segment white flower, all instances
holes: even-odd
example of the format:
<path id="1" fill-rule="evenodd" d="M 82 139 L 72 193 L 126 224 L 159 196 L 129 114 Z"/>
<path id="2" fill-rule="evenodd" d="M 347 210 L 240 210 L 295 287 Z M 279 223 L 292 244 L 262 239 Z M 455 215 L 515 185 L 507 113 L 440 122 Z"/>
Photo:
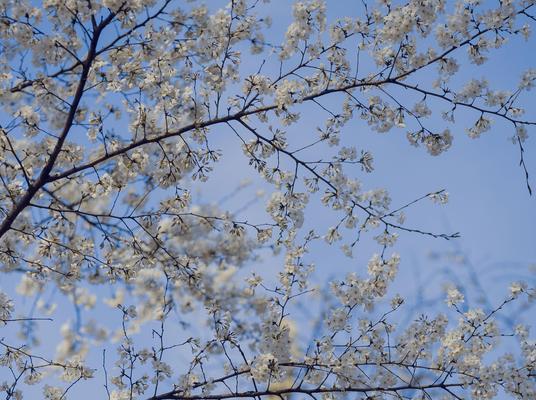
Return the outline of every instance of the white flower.
<path id="1" fill-rule="evenodd" d="M 328 317 L 326 318 L 326 322 L 328 326 L 331 330 L 335 332 L 341 330 L 347 329 L 347 323 L 348 313 L 344 308 L 339 308 L 332 311 Z"/>
<path id="2" fill-rule="evenodd" d="M 458 305 L 464 302 L 464 297 L 462 293 L 456 288 L 454 287 L 449 287 L 447 290 L 447 299 L 445 300 L 448 306 L 451 307 L 455 305 Z"/>
<path id="3" fill-rule="evenodd" d="M 519 296 L 522 292 L 526 290 L 527 286 L 527 284 L 523 282 L 513 282 L 510 286 L 510 288 L 509 288 L 511 296 L 515 298 Z"/>
<path id="4" fill-rule="evenodd" d="M 481 116 L 476 122 L 473 127 L 467 129 L 467 132 L 470 138 L 478 138 L 481 134 L 482 133 L 488 131 L 491 127 L 491 121 L 490 119 L 483 116 Z"/>
<path id="5" fill-rule="evenodd" d="M 64 392 L 61 388 L 47 385 L 46 384 L 43 388 L 43 394 L 46 400 L 60 400 L 62 397 Z"/>
<path id="6" fill-rule="evenodd" d="M 14 308 L 13 302 L 4 292 L 0 291 L 0 322 L 2 321 L 6 321 L 10 319 Z"/>
<path id="7" fill-rule="evenodd" d="M 523 73 L 521 80 L 519 84 L 519 88 L 525 90 L 530 90 L 534 87 L 534 83 L 536 79 L 536 68 L 532 68 Z"/>
<path id="8" fill-rule="evenodd" d="M 254 379 L 259 382 L 266 382 L 270 377 L 277 378 L 279 373 L 278 365 L 277 364 L 278 360 L 270 353 L 261 354 L 256 357 L 252 364 L 251 370 L 251 374 Z"/>
<path id="9" fill-rule="evenodd" d="M 330 227 L 328 230 L 327 234 L 324 237 L 325 241 L 330 244 L 341 239 L 342 237 L 338 231 L 339 230 L 335 227 Z"/>
<path id="10" fill-rule="evenodd" d="M 434 203 L 445 204 L 447 204 L 449 199 L 449 193 L 444 191 L 440 191 L 442 192 L 433 193 L 428 196 Z"/>
<path id="11" fill-rule="evenodd" d="M 374 237 L 374 238 L 378 243 L 379 244 L 385 246 L 393 246 L 396 242 L 399 234 L 395 233 L 383 232 L 383 233 L 379 235 Z"/>

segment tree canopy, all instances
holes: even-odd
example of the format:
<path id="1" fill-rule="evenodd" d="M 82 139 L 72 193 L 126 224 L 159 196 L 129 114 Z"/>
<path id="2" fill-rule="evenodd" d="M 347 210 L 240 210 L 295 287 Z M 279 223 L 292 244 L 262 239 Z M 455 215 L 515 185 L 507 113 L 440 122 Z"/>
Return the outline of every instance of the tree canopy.
<path id="1" fill-rule="evenodd" d="M 0 389 L 7 399 L 38 398 L 57 400 L 72 398 L 135 399 L 444 399 L 535 398 L 536 346 L 521 315 L 530 312 L 535 292 L 526 279 L 506 283 L 502 299 L 482 306 L 466 300 L 466 288 L 478 280 L 450 283 L 432 307 L 407 310 L 407 299 L 389 289 L 398 274 L 412 274 L 401 267 L 396 242 L 402 236 L 459 241 L 460 233 L 436 231 L 412 223 L 412 215 L 422 209 L 428 219 L 436 218 L 425 203 L 446 204 L 449 190 L 439 187 L 397 199 L 374 182 L 375 154 L 367 148 L 367 136 L 354 132 L 358 120 L 362 130 L 408 138 L 400 153 L 419 147 L 429 158 L 441 157 L 464 135 L 476 140 L 491 133 L 504 136 L 528 198 L 532 193 L 526 155 L 529 131 L 536 121 L 529 106 L 536 79 L 536 68 L 523 71 L 512 88 L 503 88 L 501 76 L 489 65 L 499 50 L 522 38 L 527 54 L 536 51 L 530 35 L 536 11 L 535 0 L 297 1 L 238 0 L 209 2 L 161 0 L 1 0 L 0 7 Z M 316 257 L 313 248 L 336 249 L 352 267 L 349 272 Z M 250 202 L 239 195 L 248 184 L 242 178 L 254 179 L 260 192 Z M 209 190 L 217 192 L 221 201 L 204 200 Z M 31 312 L 22 312 L 25 297 L 31 300 Z M 374 247 L 365 263 L 359 257 Z M 478 77 L 465 71 L 478 66 Z"/>

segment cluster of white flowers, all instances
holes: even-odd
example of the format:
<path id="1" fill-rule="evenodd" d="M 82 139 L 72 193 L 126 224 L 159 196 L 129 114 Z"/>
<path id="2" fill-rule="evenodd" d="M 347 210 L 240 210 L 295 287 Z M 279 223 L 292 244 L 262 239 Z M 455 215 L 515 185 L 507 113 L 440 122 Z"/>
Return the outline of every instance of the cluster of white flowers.
<path id="1" fill-rule="evenodd" d="M 334 332 L 347 329 L 348 327 L 348 311 L 343 308 L 337 308 L 339 309 L 332 310 L 330 316 L 326 320 L 327 326 Z"/>
<path id="2" fill-rule="evenodd" d="M 536 80 L 536 69 L 530 69 L 523 73 L 519 87 L 520 89 L 529 90 L 533 88 L 535 84 L 534 83 Z"/>
<path id="3" fill-rule="evenodd" d="M 298 102 L 303 94 L 302 94 L 304 87 L 300 82 L 293 80 L 284 80 L 282 83 L 278 84 L 275 93 L 275 100 L 276 104 L 279 109 L 283 109 L 287 108 L 293 104 L 294 102 Z"/>
<path id="4" fill-rule="evenodd" d="M 311 0 L 306 2 L 298 1 L 293 6 L 293 14 L 294 20 L 288 27 L 286 32 L 284 45 L 279 55 L 281 59 L 286 59 L 293 55 L 297 49 L 300 41 L 307 41 L 316 30 L 323 32 L 326 26 L 326 6 L 324 0 Z"/>
<path id="5" fill-rule="evenodd" d="M 445 5 L 445 0 L 427 0 L 425 1 L 410 1 L 404 6 L 391 9 L 389 13 L 382 19 L 383 25 L 381 31 L 381 39 L 389 43 L 398 43 L 415 28 L 424 36 L 428 34 L 433 24 L 439 15 L 443 12 Z"/>
<path id="6" fill-rule="evenodd" d="M 450 148 L 452 144 L 453 138 L 451 134 L 449 129 L 447 128 L 440 134 L 426 132 L 422 130 L 415 132 L 408 132 L 406 136 L 411 145 L 417 147 L 423 142 L 429 154 L 433 156 L 437 156 Z"/>
<path id="7" fill-rule="evenodd" d="M 344 281 L 332 283 L 332 290 L 341 303 L 348 307 L 353 307 L 360 305 L 367 309 L 371 309 L 374 305 L 376 298 L 383 297 L 386 293 L 388 283 L 395 278 L 400 260 L 399 256 L 395 254 L 385 262 L 379 255 L 374 255 L 368 264 L 368 269 L 369 279 L 361 279 L 354 273 L 349 274 Z"/>
<path id="8" fill-rule="evenodd" d="M 434 203 L 443 204 L 447 204 L 449 200 L 449 193 L 444 191 L 439 192 L 433 193 L 428 196 Z"/>
<path id="9" fill-rule="evenodd" d="M 377 244 L 379 244 L 383 246 L 392 246 L 395 244 L 399 234 L 395 233 L 383 232 L 383 233 L 373 238 L 379 243 Z"/>
<path id="10" fill-rule="evenodd" d="M 64 393 L 63 389 L 62 388 L 48 385 L 45 385 L 43 389 L 43 394 L 45 399 L 48 400 L 59 400 L 63 397 Z"/>
<path id="11" fill-rule="evenodd" d="M 282 227 L 287 226 L 287 221 L 290 220 L 296 228 L 300 228 L 303 224 L 304 220 L 304 213 L 303 211 L 308 201 L 308 196 L 304 193 L 295 193 L 287 196 L 280 192 L 274 192 L 269 201 L 266 208 L 267 211 L 278 225 Z"/>
<path id="12" fill-rule="evenodd" d="M 446 301 L 447 305 L 451 306 L 458 305 L 464 302 L 464 297 L 462 293 L 455 287 L 449 287 L 447 290 L 447 297 Z"/>
<path id="13" fill-rule="evenodd" d="M 260 382 L 267 382 L 270 378 L 277 379 L 279 375 L 278 360 L 273 355 L 268 353 L 264 353 L 256 357 L 252 364 L 251 373 L 252 377 L 256 380 Z"/>
<path id="14" fill-rule="evenodd" d="M 488 131 L 491 127 L 491 120 L 483 116 L 482 116 L 475 122 L 474 126 L 466 130 L 470 138 L 477 138 L 484 132 Z"/>
<path id="15" fill-rule="evenodd" d="M 23 121 L 26 126 L 25 134 L 31 137 L 35 136 L 38 132 L 38 128 L 40 120 L 39 114 L 30 106 L 26 105 L 27 106 L 22 106 L 19 110 L 17 114 Z"/>
<path id="16" fill-rule="evenodd" d="M 470 102 L 483 95 L 488 87 L 488 81 L 483 79 L 479 80 L 473 79 L 466 84 L 462 90 L 456 93 L 455 100 L 459 102 Z"/>
<path id="17" fill-rule="evenodd" d="M 0 291 L 0 321 L 5 323 L 6 321 L 10 319 L 14 308 L 13 302 L 4 292 Z"/>

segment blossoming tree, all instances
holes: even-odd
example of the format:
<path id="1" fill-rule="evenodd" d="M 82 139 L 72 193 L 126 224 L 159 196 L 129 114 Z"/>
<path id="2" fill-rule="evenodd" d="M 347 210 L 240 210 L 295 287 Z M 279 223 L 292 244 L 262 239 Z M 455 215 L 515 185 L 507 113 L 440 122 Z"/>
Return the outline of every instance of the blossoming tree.
<path id="1" fill-rule="evenodd" d="M 432 232 L 406 224 L 404 211 L 430 199 L 441 204 L 449 199 L 443 190 L 419 196 L 409 203 L 393 207 L 387 189 L 369 189 L 359 177 L 373 172 L 373 154 L 346 143 L 345 124 L 359 118 L 376 132 L 404 131 L 410 144 L 437 156 L 451 148 L 456 134 L 479 138 L 496 121 L 508 122 L 527 187 L 531 191 L 524 155 L 528 126 L 535 124 L 523 111 L 523 95 L 535 85 L 536 70 L 527 70 L 512 91 L 498 90 L 482 78 L 459 82 L 460 63 L 483 64 L 514 35 L 529 37 L 536 7 L 534 0 L 466 1 L 427 0 L 351 2 L 359 17 L 328 18 L 330 4 L 317 0 L 295 2 L 281 41 L 274 32 L 281 27 L 270 19 L 272 8 L 287 2 L 232 0 L 227 4 L 150 0 L 4 0 L 0 2 L 0 254 L 2 282 L 16 275 L 20 296 L 32 296 L 53 289 L 79 313 L 93 308 L 104 292 L 113 294 L 104 300 L 114 312 L 83 323 L 57 325 L 53 306 L 39 298 L 34 316 L 17 314 L 18 302 L 3 283 L 0 300 L 0 389 L 7 399 L 33 398 L 66 399 L 79 387 L 92 393 L 90 398 L 126 399 L 339 398 L 489 399 L 499 394 L 522 399 L 535 398 L 536 349 L 525 326 L 513 324 L 510 331 L 496 318 L 509 303 L 529 299 L 534 293 L 525 283 L 514 283 L 505 299 L 490 310 L 463 307 L 464 297 L 457 287 L 449 287 L 446 300 L 454 319 L 438 312 L 397 328 L 396 321 L 404 300 L 389 293 L 389 285 L 397 275 L 400 256 L 390 252 L 399 235 L 420 235 L 456 240 L 457 234 Z M 220 135 L 232 137 L 255 174 L 270 190 L 264 223 L 254 223 L 221 205 L 196 204 L 193 192 L 210 181 L 224 152 L 219 149 Z M 364 235 L 375 239 L 378 249 L 367 264 L 328 283 L 315 278 L 308 250 L 322 240 L 350 257 Z M 330 228 L 320 231 L 310 228 L 308 206 L 319 203 L 335 216 Z M 300 305 L 319 303 L 314 330 L 304 328 Z M 252 269 L 261 253 L 281 261 L 281 266 L 261 271 Z M 312 114 L 326 116 L 316 132 L 305 132 L 299 125 Z M 458 113 L 470 115 L 474 123 L 464 128 L 454 122 Z M 512 352 L 503 352 L 498 340 L 505 336 L 516 346 Z M 19 337 L 11 334 L 20 325 Z"/>

